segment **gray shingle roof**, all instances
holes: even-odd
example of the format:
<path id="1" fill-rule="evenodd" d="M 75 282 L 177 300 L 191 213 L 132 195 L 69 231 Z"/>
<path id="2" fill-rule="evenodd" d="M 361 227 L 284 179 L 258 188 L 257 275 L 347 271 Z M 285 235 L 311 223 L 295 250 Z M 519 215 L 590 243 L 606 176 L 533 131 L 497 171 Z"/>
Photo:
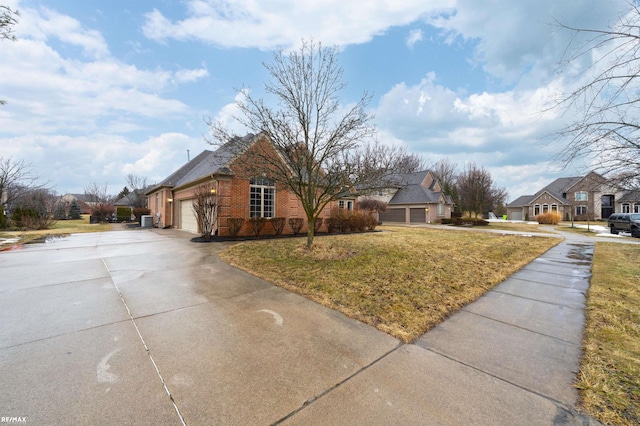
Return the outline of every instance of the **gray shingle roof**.
<path id="1" fill-rule="evenodd" d="M 388 205 L 399 204 L 435 203 L 438 203 L 442 194 L 441 192 L 436 192 L 421 185 L 429 171 L 422 171 L 403 175 L 400 177 L 406 184 L 406 186 L 399 188 L 389 202 Z M 432 183 L 431 188 L 434 187 Z"/>
<path id="2" fill-rule="evenodd" d="M 634 190 L 636 191 L 632 191 L 628 192 L 621 197 L 618 201 L 619 202 L 640 202 L 640 190 Z"/>
<path id="3" fill-rule="evenodd" d="M 198 180 L 206 176 L 216 173 L 223 173 L 227 174 L 231 172 L 227 165 L 236 157 L 236 150 L 231 146 L 247 146 L 254 138 L 254 134 L 249 134 L 236 141 L 230 142 L 222 146 L 215 151 L 205 150 L 181 167 L 150 190 L 147 194 L 153 192 L 159 188 L 164 187 L 176 188 Z M 242 145 L 235 145 L 239 140 Z"/>
<path id="4" fill-rule="evenodd" d="M 537 196 L 544 192 L 548 192 L 552 195 L 560 200 L 569 201 L 562 195 L 565 193 L 574 185 L 584 177 L 569 177 L 567 178 L 558 178 L 542 189 L 534 195 Z"/>
<path id="5" fill-rule="evenodd" d="M 507 207 L 524 207 L 529 205 L 533 200 L 536 196 L 534 195 L 524 195 L 519 197 L 515 200 L 510 203 L 507 204 Z"/>

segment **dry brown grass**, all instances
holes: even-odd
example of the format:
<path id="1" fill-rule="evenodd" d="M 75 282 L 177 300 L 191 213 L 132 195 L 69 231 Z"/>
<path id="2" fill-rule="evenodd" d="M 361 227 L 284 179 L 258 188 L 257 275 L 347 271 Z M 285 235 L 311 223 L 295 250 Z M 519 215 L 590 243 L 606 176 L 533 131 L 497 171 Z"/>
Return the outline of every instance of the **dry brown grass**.
<path id="1" fill-rule="evenodd" d="M 616 425 L 640 425 L 640 246 L 614 243 L 596 243 L 591 283 L 586 312 L 587 319 L 583 343 L 583 357 L 577 385 L 580 390 L 582 405 L 589 414 L 607 424 Z"/>
<path id="2" fill-rule="evenodd" d="M 0 237 L 5 238 L 19 238 L 22 243 L 47 236 L 57 236 L 66 235 L 74 233 L 99 232 L 109 231 L 113 229 L 113 224 L 89 224 L 89 215 L 85 215 L 82 219 L 76 220 L 65 220 L 57 221 L 50 229 L 30 231 L 6 231 L 0 232 Z M 0 247 L 2 244 L 0 241 Z"/>
<path id="3" fill-rule="evenodd" d="M 485 228 L 495 230 L 504 230 L 521 232 L 534 233 L 549 233 L 549 231 L 545 229 L 540 228 L 539 224 L 535 223 L 513 222 L 502 222 L 499 221 L 495 222 L 489 222 L 489 225 Z"/>
<path id="4" fill-rule="evenodd" d="M 462 307 L 475 299 L 560 241 L 559 239 L 516 236 L 477 232 L 456 232 L 445 230 L 393 227 L 381 227 L 384 232 L 318 237 L 311 252 L 304 248 L 304 240 L 289 239 L 247 242 L 230 247 L 221 256 L 225 261 L 275 284 L 298 293 L 388 333 L 406 342 L 412 341 Z"/>

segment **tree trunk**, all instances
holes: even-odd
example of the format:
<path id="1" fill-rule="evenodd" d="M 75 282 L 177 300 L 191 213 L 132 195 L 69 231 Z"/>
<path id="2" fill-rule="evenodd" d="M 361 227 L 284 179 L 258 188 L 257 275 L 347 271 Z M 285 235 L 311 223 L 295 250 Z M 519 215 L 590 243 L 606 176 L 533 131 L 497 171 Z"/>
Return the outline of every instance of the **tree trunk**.
<path id="1" fill-rule="evenodd" d="M 307 241 L 307 248 L 310 249 L 312 248 L 314 237 L 315 223 L 315 219 L 313 216 L 307 218 L 308 220 Z"/>

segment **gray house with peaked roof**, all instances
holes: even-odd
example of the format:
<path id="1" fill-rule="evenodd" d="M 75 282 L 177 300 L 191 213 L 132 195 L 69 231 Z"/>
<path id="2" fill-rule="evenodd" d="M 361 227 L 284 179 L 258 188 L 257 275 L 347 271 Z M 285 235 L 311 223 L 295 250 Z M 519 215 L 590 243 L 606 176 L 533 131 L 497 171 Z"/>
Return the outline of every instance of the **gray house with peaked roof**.
<path id="1" fill-rule="evenodd" d="M 400 187 L 391 189 L 376 197 L 382 201 L 388 202 L 386 211 L 378 213 L 381 222 L 412 223 L 435 223 L 443 219 L 450 219 L 453 206 L 453 202 L 450 196 L 444 194 L 439 181 L 430 170 L 401 175 L 399 180 L 405 184 Z"/>
<path id="2" fill-rule="evenodd" d="M 594 172 L 591 172 L 584 176 L 561 178 L 555 180 L 534 194 L 521 196 L 507 205 L 507 214 L 509 220 L 534 220 L 537 215 L 552 212 L 556 212 L 562 215 L 563 220 L 593 220 L 606 219 L 613 213 L 619 211 L 619 201 L 624 193 L 610 184 L 606 178 Z"/>

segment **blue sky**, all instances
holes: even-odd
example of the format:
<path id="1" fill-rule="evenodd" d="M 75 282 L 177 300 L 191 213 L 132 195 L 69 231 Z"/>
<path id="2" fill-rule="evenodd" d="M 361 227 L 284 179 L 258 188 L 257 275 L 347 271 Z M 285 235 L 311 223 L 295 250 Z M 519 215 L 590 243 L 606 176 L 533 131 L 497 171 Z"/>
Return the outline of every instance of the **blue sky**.
<path id="1" fill-rule="evenodd" d="M 343 103 L 354 102 L 364 90 L 372 94 L 371 112 L 375 114 L 379 140 L 391 144 L 401 144 L 431 163 L 446 157 L 462 168 L 470 160 L 490 171 L 496 183 L 507 188 L 510 200 L 536 191 L 557 177 L 585 174 L 594 164 L 577 164 L 563 171 L 551 159 L 556 146 L 549 145 L 547 135 L 560 128 L 570 115 L 545 110 L 555 95 L 569 90 L 582 79 L 578 69 L 557 70 L 572 35 L 553 24 L 556 20 L 575 27 L 606 28 L 626 9 L 625 0 L 520 0 L 405 0 L 401 1 L 319 0 L 300 1 L 210 0 L 154 1 L 0 0 L 4 4 L 20 11 L 16 42 L 0 41 L 0 98 L 9 102 L 0 108 L 0 156 L 27 160 L 58 193 L 82 193 L 90 182 L 108 186 L 110 193 L 116 194 L 125 186 L 127 173 L 147 177 L 149 183 L 160 181 L 186 161 L 209 147 L 202 136 L 208 132 L 203 117 L 218 118 L 233 126 L 235 88 L 246 87 L 260 95 L 266 75 L 261 62 L 270 60 L 274 48 L 295 48 L 303 37 L 342 47 L 341 61 L 348 84 Z"/>

